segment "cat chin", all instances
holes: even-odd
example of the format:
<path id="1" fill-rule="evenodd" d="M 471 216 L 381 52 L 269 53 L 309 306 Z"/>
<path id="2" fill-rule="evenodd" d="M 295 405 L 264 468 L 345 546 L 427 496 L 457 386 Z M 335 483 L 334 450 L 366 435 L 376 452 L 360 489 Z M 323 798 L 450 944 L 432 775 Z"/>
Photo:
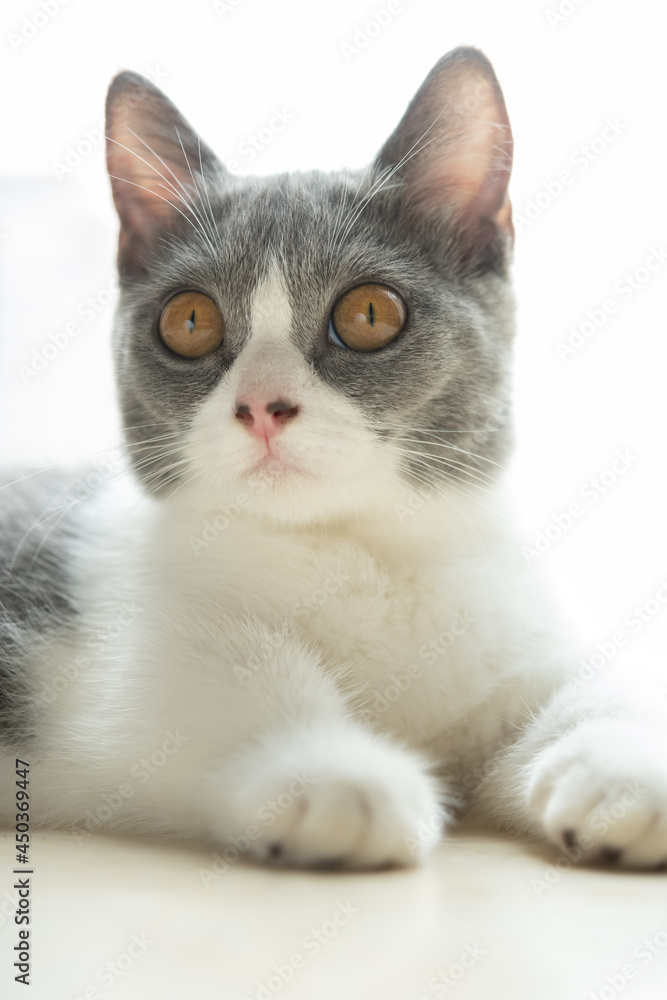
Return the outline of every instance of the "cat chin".
<path id="1" fill-rule="evenodd" d="M 329 483 L 313 479 L 296 482 L 296 476 L 289 480 L 285 477 L 271 481 L 261 493 L 255 496 L 247 509 L 249 513 L 267 520 L 276 526 L 306 527 L 325 524 L 368 513 L 369 499 L 365 491 L 358 489 L 336 489 Z"/>
<path id="2" fill-rule="evenodd" d="M 276 464 L 266 464 L 253 467 L 252 472 L 228 478 L 222 487 L 216 480 L 205 483 L 194 481 L 177 494 L 179 503 L 185 502 L 190 510 L 195 509 L 208 517 L 212 511 L 227 521 L 257 517 L 276 526 L 305 527 L 368 517 L 370 513 L 388 508 L 391 512 L 394 505 L 404 499 L 406 487 L 385 477 L 381 483 L 367 475 L 346 480 Z"/>

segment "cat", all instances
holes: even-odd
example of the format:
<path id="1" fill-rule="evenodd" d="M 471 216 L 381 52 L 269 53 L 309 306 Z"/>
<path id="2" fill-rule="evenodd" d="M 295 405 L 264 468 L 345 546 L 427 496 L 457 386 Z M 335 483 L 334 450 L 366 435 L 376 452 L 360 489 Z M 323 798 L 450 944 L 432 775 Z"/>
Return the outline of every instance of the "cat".
<path id="1" fill-rule="evenodd" d="M 118 258 L 120 293 L 113 333 L 113 353 L 125 439 L 125 465 L 78 499 L 64 470 L 10 480 L 0 493 L 1 817 L 13 824 L 15 758 L 29 763 L 31 817 L 36 825 L 70 828 L 79 839 L 101 829 L 191 838 L 273 865 L 367 869 L 416 864 L 425 859 L 460 815 L 552 843 L 580 861 L 656 869 L 667 861 L 667 708 L 662 692 L 579 678 L 576 657 L 526 566 L 506 515 L 502 470 L 512 446 L 510 386 L 514 323 L 511 265 L 513 234 L 509 197 L 512 137 L 502 92 L 488 59 L 475 48 L 457 48 L 437 62 L 367 171 L 244 177 L 229 173 L 160 89 L 129 71 L 114 77 L 107 97 L 107 161 L 120 227 Z"/>

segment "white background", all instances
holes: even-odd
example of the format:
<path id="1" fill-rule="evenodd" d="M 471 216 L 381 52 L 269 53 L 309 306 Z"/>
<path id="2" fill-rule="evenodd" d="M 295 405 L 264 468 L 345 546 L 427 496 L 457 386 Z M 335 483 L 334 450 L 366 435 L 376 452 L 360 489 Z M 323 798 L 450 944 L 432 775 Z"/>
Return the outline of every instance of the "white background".
<path id="1" fill-rule="evenodd" d="M 492 59 L 504 90 L 515 134 L 515 171 L 511 189 L 517 221 L 541 192 L 541 205 L 527 225 L 518 224 L 515 275 L 520 318 L 516 360 L 517 450 L 512 472 L 524 545 L 573 502 L 581 503 L 583 514 L 533 565 L 546 571 L 589 651 L 624 625 L 625 614 L 655 593 L 667 571 L 665 536 L 665 264 L 625 301 L 613 285 L 642 266 L 654 246 L 667 248 L 664 105 L 666 50 L 660 9 L 654 0 L 600 0 L 500 3 L 495 0 L 402 0 L 386 27 L 354 51 L 342 47 L 365 41 L 357 32 L 386 2 L 234 0 L 217 11 L 212 0 L 67 0 L 42 0 L 53 13 L 45 25 L 38 0 L 4 2 L 0 26 L 2 117 L 0 152 L 0 457 L 39 462 L 102 453 L 118 441 L 107 340 L 113 313 L 107 290 L 113 278 L 116 232 L 100 142 L 66 176 L 57 178 L 55 165 L 100 125 L 107 82 L 120 67 L 151 73 L 223 159 L 241 161 L 245 172 L 364 166 L 375 154 L 433 63 L 456 44 L 476 44 Z M 661 609 L 623 651 L 625 664 L 649 660 L 666 675 L 667 607 Z M 555 346 L 611 298 L 618 309 L 573 355 L 562 361 Z M 239 153 L 242 142 L 268 124 L 276 106 L 295 118 L 251 163 Z M 44 370 L 26 381 L 24 369 L 55 333 L 74 320 L 79 334 Z M 618 448 L 635 457 L 629 468 L 594 504 L 581 496 L 588 480 L 610 467 Z M 619 122 L 620 133 L 582 170 L 580 149 L 602 135 L 607 118 Z M 553 198 L 545 190 L 567 169 L 572 182 Z M 80 305 L 91 297 L 98 312 L 91 323 L 81 318 Z"/>

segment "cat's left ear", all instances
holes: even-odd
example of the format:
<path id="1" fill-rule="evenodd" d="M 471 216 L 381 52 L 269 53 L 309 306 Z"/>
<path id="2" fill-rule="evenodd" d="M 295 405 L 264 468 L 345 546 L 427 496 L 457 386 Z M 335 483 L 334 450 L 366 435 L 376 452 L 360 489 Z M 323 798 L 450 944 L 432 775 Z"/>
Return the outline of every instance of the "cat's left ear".
<path id="1" fill-rule="evenodd" d="M 481 52 L 472 48 L 460 48 L 450 52 L 437 63 L 415 96 L 395 131 L 378 154 L 375 166 L 385 177 L 391 174 L 388 185 L 398 182 L 413 218 L 452 218 L 469 250 L 482 249 L 499 236 L 513 237 L 508 187 L 512 161 L 513 140 L 503 95 L 490 62 Z"/>
<path id="2" fill-rule="evenodd" d="M 225 171 L 221 164 L 174 105 L 160 90 L 138 74 L 123 71 L 113 79 L 108 92 L 106 104 L 106 154 L 114 201 L 121 223 L 118 259 L 120 269 L 124 274 L 140 273 L 146 270 L 160 237 L 183 227 L 203 228 L 202 198 L 205 205 L 205 177 Z"/>

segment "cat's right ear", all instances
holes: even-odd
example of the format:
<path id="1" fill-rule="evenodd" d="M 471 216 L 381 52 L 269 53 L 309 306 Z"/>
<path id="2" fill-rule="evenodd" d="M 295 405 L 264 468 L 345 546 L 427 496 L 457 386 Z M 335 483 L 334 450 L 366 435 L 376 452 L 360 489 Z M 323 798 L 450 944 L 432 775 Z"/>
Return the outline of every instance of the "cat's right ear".
<path id="1" fill-rule="evenodd" d="M 171 101 L 156 87 L 138 74 L 123 71 L 112 80 L 106 100 L 106 156 L 114 201 L 121 224 L 118 257 L 119 270 L 125 275 L 145 272 L 160 238 L 185 227 L 201 230 L 208 224 L 202 208 L 206 203 L 205 185 L 207 177 L 224 173 L 224 168 Z"/>

